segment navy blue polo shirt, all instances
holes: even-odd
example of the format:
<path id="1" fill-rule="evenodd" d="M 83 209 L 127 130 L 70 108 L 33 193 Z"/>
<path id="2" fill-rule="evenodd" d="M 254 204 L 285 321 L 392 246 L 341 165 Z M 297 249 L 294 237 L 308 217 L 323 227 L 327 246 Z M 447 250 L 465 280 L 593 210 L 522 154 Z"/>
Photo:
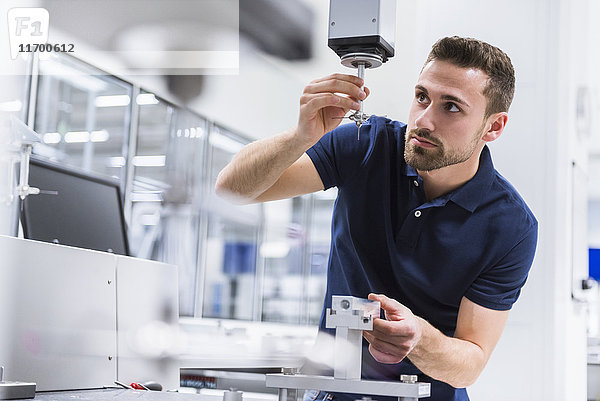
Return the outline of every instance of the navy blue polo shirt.
<path id="1" fill-rule="evenodd" d="M 331 305 L 331 295 L 351 295 L 365 299 L 371 292 L 384 294 L 402 303 L 448 336 L 454 335 L 460 302 L 463 297 L 486 308 L 497 310 L 509 310 L 518 297 L 533 261 L 537 240 L 537 220 L 512 185 L 494 169 L 488 147 L 483 149 L 478 170 L 472 179 L 459 188 L 430 201 L 425 198 L 422 179 L 415 170 L 404 162 L 405 124 L 380 117 L 374 117 L 362 126 L 359 141 L 355 124 L 343 125 L 323 136 L 320 141 L 306 152 L 315 165 L 325 188 L 339 187 L 332 218 L 332 236 L 324 310 Z M 401 374 L 418 374 L 419 381 L 432 382 L 432 401 L 469 400 L 465 389 L 457 389 L 424 375 L 406 358 L 399 364 L 386 365 L 376 362 L 368 352 L 367 343 L 363 341 L 363 378 L 373 380 L 398 380 Z M 338 400 L 359 398 L 337 394 Z M 320 328 L 327 332 L 322 314 Z"/>

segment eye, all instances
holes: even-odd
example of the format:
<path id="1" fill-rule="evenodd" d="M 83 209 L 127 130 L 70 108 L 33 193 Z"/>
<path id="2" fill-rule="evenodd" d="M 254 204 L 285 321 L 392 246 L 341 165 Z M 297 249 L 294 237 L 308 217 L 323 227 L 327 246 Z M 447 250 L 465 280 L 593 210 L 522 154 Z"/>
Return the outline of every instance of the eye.
<path id="1" fill-rule="evenodd" d="M 426 96 L 425 93 L 421 92 L 417 92 L 415 96 L 416 99 L 418 103 L 424 104 L 428 102 L 427 94 Z"/>
<path id="2" fill-rule="evenodd" d="M 446 110 L 453 113 L 460 112 L 461 110 L 455 103 L 449 102 L 445 104 L 445 106 Z"/>

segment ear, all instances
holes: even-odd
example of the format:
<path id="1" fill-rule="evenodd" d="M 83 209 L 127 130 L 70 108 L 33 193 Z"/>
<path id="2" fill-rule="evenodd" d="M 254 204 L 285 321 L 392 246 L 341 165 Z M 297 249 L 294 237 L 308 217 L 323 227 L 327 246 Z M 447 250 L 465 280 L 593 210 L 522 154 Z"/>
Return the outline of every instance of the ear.
<path id="1" fill-rule="evenodd" d="M 501 112 L 493 114 L 489 117 L 485 127 L 489 127 L 487 131 L 483 134 L 482 140 L 486 142 L 491 142 L 497 139 L 502 133 L 507 123 L 508 119 L 508 114 L 505 112 Z"/>

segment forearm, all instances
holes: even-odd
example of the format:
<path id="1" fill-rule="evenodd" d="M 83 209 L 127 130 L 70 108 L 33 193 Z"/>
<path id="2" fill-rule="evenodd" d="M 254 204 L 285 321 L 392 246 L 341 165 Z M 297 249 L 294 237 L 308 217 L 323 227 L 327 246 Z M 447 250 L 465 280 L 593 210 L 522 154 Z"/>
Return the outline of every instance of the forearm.
<path id="1" fill-rule="evenodd" d="M 447 383 L 457 388 L 466 387 L 474 383 L 486 364 L 487 360 L 482 349 L 474 343 L 456 338 L 446 336 L 422 318 L 417 318 L 422 328 L 422 336 L 416 347 L 407 355 L 411 362 L 424 373 L 433 378 Z"/>
<path id="2" fill-rule="evenodd" d="M 275 136 L 256 141 L 244 147 L 218 175 L 215 191 L 221 196 L 232 197 L 243 204 L 251 202 L 273 185 L 286 169 L 296 161 L 310 147 L 295 136 L 295 128 Z"/>

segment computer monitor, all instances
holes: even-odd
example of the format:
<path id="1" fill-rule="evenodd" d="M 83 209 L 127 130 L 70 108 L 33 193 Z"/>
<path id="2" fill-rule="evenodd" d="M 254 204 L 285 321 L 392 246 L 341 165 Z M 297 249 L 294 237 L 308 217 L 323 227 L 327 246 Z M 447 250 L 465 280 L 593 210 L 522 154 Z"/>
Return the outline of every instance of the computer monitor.
<path id="1" fill-rule="evenodd" d="M 29 185 L 41 189 L 42 194 L 26 196 L 21 213 L 24 238 L 102 251 L 106 251 L 123 255 L 129 255 L 129 250 L 121 196 L 118 181 L 91 173 L 85 172 L 40 159 L 33 156 L 30 161 L 29 178 Z"/>

